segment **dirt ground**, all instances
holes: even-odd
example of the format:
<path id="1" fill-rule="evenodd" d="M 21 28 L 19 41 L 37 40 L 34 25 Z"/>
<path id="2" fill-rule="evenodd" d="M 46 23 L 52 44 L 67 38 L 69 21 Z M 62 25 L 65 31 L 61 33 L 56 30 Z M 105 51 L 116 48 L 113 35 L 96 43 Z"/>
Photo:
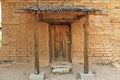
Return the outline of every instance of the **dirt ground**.
<path id="1" fill-rule="evenodd" d="M 0 65 L 0 80 L 28 80 L 28 78 L 30 74 L 30 73 L 34 72 L 34 65 L 29 63 L 11 63 L 13 64 L 7 63 L 3 63 L 1 64 Z M 111 67 L 107 65 L 90 65 L 90 71 L 94 73 L 95 75 L 95 76 L 94 80 L 120 80 L 120 68 Z M 73 68 L 71 73 L 69 74 L 51 74 L 51 71 L 49 67 L 47 67 L 41 68 L 41 72 L 45 72 L 45 79 L 48 80 L 77 80 L 77 73 L 79 72 L 83 72 L 83 65 L 81 64 L 77 64 L 79 65 L 73 65 Z"/>

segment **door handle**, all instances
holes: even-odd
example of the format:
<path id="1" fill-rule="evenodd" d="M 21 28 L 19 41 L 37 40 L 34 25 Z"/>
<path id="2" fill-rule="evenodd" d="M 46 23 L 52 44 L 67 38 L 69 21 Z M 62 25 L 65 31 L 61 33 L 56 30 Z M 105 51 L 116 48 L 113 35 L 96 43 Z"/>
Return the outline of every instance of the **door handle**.
<path id="1" fill-rule="evenodd" d="M 70 41 L 68 39 L 67 44 L 70 44 Z"/>

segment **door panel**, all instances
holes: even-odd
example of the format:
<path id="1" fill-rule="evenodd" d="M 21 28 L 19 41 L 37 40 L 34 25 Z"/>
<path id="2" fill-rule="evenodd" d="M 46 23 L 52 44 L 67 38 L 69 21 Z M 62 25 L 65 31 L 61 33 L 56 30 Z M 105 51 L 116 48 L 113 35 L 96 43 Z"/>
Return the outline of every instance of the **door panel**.
<path id="1" fill-rule="evenodd" d="M 70 26 L 68 25 L 52 25 L 50 28 L 50 51 L 51 61 L 69 61 L 70 59 Z"/>

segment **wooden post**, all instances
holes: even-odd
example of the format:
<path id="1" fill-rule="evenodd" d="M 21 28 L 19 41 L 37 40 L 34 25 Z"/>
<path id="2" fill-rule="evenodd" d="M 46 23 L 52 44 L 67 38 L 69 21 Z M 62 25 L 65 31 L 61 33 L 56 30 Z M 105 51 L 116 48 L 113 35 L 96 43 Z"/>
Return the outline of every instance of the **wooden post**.
<path id="1" fill-rule="evenodd" d="M 38 36 L 39 32 L 38 21 L 38 11 L 35 11 L 35 18 L 34 31 L 34 51 L 35 65 L 35 74 L 39 74 L 39 34 Z M 38 4 L 37 5 L 38 7 Z"/>
<path id="2" fill-rule="evenodd" d="M 35 20 L 34 33 L 34 49 L 35 63 L 35 74 L 39 74 L 39 38 L 38 33 L 39 35 L 38 29 L 39 31 L 38 22 L 38 14 L 36 10 L 35 15 Z"/>
<path id="3" fill-rule="evenodd" d="M 86 19 L 84 27 L 84 73 L 87 74 L 89 73 L 89 65 L 88 62 L 89 64 L 88 55 L 88 39 L 89 35 L 88 28 L 88 11 L 86 14 Z"/>

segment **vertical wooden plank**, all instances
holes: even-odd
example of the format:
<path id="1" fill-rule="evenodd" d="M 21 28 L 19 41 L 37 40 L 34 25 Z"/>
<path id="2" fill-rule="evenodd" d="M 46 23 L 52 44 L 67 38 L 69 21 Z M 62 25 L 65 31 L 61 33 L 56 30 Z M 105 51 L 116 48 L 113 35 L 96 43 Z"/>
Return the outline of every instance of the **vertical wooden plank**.
<path id="1" fill-rule="evenodd" d="M 88 39 L 89 35 L 88 28 L 88 11 L 86 14 L 86 19 L 84 29 L 84 73 L 87 74 L 89 73 L 89 69 L 88 60 Z"/>
<path id="2" fill-rule="evenodd" d="M 70 37 L 71 37 L 70 32 L 70 25 L 67 25 L 67 38 L 68 50 L 68 56 L 67 54 L 68 58 L 67 60 L 70 61 L 70 46 L 71 42 Z"/>
<path id="3" fill-rule="evenodd" d="M 63 45 L 64 41 L 64 36 L 63 38 L 64 34 L 64 28 L 63 30 L 64 26 L 62 24 L 62 31 L 61 29 L 62 39 L 62 43 L 61 41 L 62 49 L 62 57 L 65 57 L 64 52 L 64 43 Z"/>
<path id="4" fill-rule="evenodd" d="M 63 52 L 63 56 L 65 57 L 66 56 L 65 53 L 65 41 L 64 37 L 65 35 L 64 26 L 63 24 L 62 31 L 62 44 L 63 50 L 62 48 Z"/>
<path id="5" fill-rule="evenodd" d="M 68 62 L 69 56 L 69 46 L 68 45 L 69 37 L 68 33 L 70 32 L 68 30 L 69 26 L 67 25 L 65 25 L 65 30 L 66 34 L 65 39 L 66 37 L 66 59 Z"/>
<path id="6" fill-rule="evenodd" d="M 69 61 L 72 62 L 71 55 L 71 49 L 72 39 L 72 35 L 71 31 L 72 33 L 71 29 L 72 31 L 71 27 L 72 28 L 70 24 L 69 27 L 69 41 L 70 39 L 69 48 Z"/>
<path id="7" fill-rule="evenodd" d="M 54 24 L 54 37 L 53 35 L 54 39 L 54 52 L 55 54 L 54 55 L 56 60 L 56 26 Z"/>
<path id="8" fill-rule="evenodd" d="M 55 26 L 52 25 L 51 27 L 52 33 L 52 37 L 51 35 L 52 39 L 51 38 L 52 45 L 52 62 L 56 61 L 55 60 L 55 36 L 54 38 L 55 34 Z"/>
<path id="9" fill-rule="evenodd" d="M 52 62 L 52 56 L 53 50 L 52 52 L 53 48 L 52 43 L 53 45 L 52 40 L 53 42 L 52 37 L 52 27 L 50 23 L 49 25 L 49 49 L 50 47 L 49 52 L 50 58 L 50 62 Z"/>
<path id="10" fill-rule="evenodd" d="M 63 43 L 62 45 L 63 41 L 63 28 L 62 30 L 63 26 L 64 25 L 60 26 L 60 48 L 62 56 L 61 54 L 62 60 L 64 55 L 63 54 Z"/>

